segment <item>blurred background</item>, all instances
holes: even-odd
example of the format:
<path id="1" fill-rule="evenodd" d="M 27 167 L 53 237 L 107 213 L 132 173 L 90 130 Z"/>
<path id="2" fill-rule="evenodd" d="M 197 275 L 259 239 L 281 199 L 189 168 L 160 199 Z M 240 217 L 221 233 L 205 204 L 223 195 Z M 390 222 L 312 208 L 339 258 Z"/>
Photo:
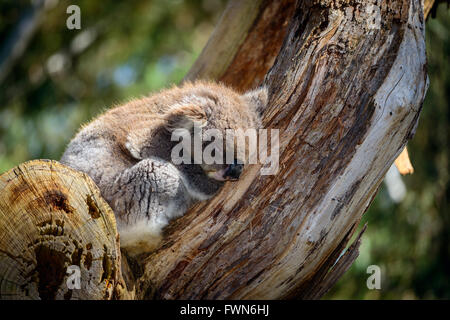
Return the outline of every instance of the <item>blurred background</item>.
<path id="1" fill-rule="evenodd" d="M 38 158 L 59 159 L 65 147 L 80 125 L 109 107 L 180 81 L 186 73 L 206 43 L 226 4 L 226 0 L 158 0 L 146 1 L 80 0 L 76 1 L 54 0 L 0 0 L 0 174 L 25 161 Z M 363 237 L 360 256 L 324 299 L 450 299 L 450 266 L 449 163 L 450 33 L 450 10 L 445 3 L 437 7 L 435 18 L 429 18 L 426 25 L 426 38 L 430 84 L 416 135 L 408 145 L 415 173 L 401 178 L 393 168 L 371 206 L 363 218 L 363 223 L 368 223 L 368 229 Z M 81 30 L 68 30 L 66 26 L 67 6 L 75 4 L 81 8 Z M 366 285 L 368 265 L 379 265 L 382 272 L 381 290 L 369 290 Z"/>

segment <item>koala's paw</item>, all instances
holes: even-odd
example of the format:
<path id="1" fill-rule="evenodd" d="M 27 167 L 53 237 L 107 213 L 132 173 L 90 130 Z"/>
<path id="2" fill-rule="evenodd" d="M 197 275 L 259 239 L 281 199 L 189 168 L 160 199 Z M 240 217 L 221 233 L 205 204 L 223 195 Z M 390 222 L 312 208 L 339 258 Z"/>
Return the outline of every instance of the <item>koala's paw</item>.
<path id="1" fill-rule="evenodd" d="M 167 226 L 170 220 L 183 214 L 187 208 L 188 200 L 185 196 L 186 192 L 179 171 L 169 162 L 156 158 L 149 158 L 141 161 L 118 176 L 109 190 L 104 194 L 110 195 L 107 199 L 115 214 L 122 247 L 131 255 L 136 255 L 140 253 L 153 251 L 160 243 L 162 229 Z"/>
<path id="2" fill-rule="evenodd" d="M 167 220 L 172 216 L 173 202 L 178 199 L 183 190 L 182 181 L 179 173 L 173 165 L 165 161 L 156 158 L 142 160 L 137 164 L 118 175 L 114 182 L 108 187 L 104 193 L 105 198 L 111 206 L 117 217 L 128 224 L 133 225 L 139 221 L 148 220 L 157 223 L 161 220 Z"/>

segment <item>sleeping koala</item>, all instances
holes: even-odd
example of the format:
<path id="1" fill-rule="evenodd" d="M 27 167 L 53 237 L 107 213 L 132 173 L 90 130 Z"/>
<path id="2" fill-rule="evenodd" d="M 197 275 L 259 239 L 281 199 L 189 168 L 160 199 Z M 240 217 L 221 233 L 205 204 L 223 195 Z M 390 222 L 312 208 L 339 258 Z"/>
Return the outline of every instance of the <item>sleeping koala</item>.
<path id="1" fill-rule="evenodd" d="M 237 160 L 230 164 L 174 164 L 171 155 L 172 148 L 179 142 L 171 140 L 172 133 L 178 129 L 183 129 L 193 136 L 197 129 L 215 128 L 223 132 L 227 129 L 257 129 L 261 126 L 260 113 L 267 102 L 267 90 L 263 88 L 248 92 L 242 95 L 223 85 L 210 82 L 198 81 L 162 91 L 152 96 L 132 101 L 109 110 L 82 128 L 69 144 L 60 161 L 77 170 L 87 173 L 96 183 L 115 214 L 122 247 L 131 255 L 152 251 L 160 243 L 162 230 L 172 219 L 182 216 L 194 203 L 211 198 L 223 185 L 225 181 L 238 179 L 244 166 Z M 225 144 L 225 148 L 234 148 Z"/>

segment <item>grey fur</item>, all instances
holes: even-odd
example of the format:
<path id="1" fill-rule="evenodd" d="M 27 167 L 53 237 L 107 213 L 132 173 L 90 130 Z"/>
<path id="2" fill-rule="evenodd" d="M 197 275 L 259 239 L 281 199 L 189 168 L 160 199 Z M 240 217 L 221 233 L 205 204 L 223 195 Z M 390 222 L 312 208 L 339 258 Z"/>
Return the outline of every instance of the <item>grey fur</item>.
<path id="1" fill-rule="evenodd" d="M 170 128 L 178 126 L 189 127 L 195 125 L 201 120 L 220 129 L 259 127 L 260 122 L 257 112 L 267 101 L 267 93 L 260 90 L 241 95 L 221 85 L 207 82 L 199 82 L 163 91 L 151 97 L 140 99 L 110 110 L 82 128 L 68 146 L 60 161 L 73 168 L 88 174 L 100 188 L 102 195 L 110 205 L 114 211 L 121 240 L 121 246 L 133 255 L 152 250 L 160 243 L 162 229 L 173 219 L 182 216 L 195 202 L 205 200 L 217 193 L 224 183 L 210 178 L 200 165 L 173 165 L 170 158 L 171 149 L 177 142 L 170 141 Z"/>

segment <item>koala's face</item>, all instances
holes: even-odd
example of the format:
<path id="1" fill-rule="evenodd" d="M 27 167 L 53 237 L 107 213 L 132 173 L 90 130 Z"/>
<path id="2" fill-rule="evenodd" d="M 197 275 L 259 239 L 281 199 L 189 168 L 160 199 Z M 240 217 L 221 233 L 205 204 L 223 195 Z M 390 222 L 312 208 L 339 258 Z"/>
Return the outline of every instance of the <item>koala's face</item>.
<path id="1" fill-rule="evenodd" d="M 200 165 L 209 178 L 219 181 L 238 180 L 244 168 L 244 157 L 240 157 L 236 152 L 236 146 L 224 139 L 222 143 L 215 141 L 209 142 L 215 138 L 210 139 L 202 144 L 203 161 Z M 204 137 L 208 135 L 208 131 L 206 131 Z M 227 153 L 229 153 L 227 160 Z"/>
<path id="2" fill-rule="evenodd" d="M 261 126 L 260 113 L 267 103 L 267 90 L 263 88 L 248 92 L 243 95 L 221 85 L 208 83 L 203 85 L 197 85 L 190 88 L 183 97 L 177 112 L 184 116 L 177 118 L 175 122 L 170 125 L 174 127 L 183 127 L 189 130 L 193 139 L 191 159 L 197 158 L 197 162 L 209 178 L 219 181 L 238 180 L 248 160 L 249 154 L 255 151 L 249 148 L 250 137 L 256 139 L 258 130 Z M 196 147 L 194 140 L 202 142 Z M 197 154 L 201 152 L 201 157 Z"/>

